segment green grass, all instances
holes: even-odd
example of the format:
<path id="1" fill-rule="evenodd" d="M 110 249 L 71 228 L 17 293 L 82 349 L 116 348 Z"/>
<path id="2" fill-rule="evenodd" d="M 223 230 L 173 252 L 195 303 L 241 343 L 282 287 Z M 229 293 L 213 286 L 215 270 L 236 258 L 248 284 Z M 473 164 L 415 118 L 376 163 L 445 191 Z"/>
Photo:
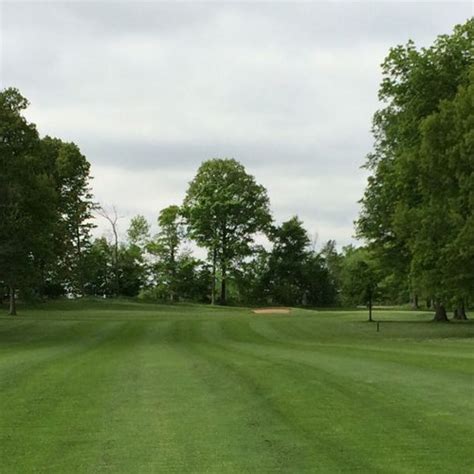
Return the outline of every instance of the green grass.
<path id="1" fill-rule="evenodd" d="M 0 317 L 0 473 L 92 473 L 96 472 L 135 473 L 177 472 L 252 473 L 280 472 L 295 473 L 474 473 L 473 323 L 432 324 L 429 313 L 386 311 L 375 313 L 382 322 L 379 334 L 374 324 L 365 323 L 366 312 L 296 310 L 290 315 L 254 315 L 244 308 L 214 308 L 190 305 L 163 306 L 125 302 L 63 302 L 22 310 L 18 318 Z"/>

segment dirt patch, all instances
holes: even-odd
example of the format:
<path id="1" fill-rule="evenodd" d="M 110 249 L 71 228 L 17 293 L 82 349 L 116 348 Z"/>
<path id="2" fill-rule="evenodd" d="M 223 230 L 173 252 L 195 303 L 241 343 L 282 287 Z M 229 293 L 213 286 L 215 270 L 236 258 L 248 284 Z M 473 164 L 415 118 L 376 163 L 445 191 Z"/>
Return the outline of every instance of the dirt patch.
<path id="1" fill-rule="evenodd" d="M 291 312 L 290 308 L 287 308 L 277 307 L 275 308 L 261 308 L 252 310 L 253 313 L 258 314 L 287 314 Z"/>

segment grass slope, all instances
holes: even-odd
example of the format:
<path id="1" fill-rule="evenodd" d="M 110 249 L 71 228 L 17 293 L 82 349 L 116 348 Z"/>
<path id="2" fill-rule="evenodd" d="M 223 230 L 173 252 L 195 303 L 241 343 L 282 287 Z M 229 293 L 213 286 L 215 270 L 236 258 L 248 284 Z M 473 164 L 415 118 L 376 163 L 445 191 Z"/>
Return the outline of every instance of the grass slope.
<path id="1" fill-rule="evenodd" d="M 255 315 L 245 309 L 223 309 L 189 305 L 163 306 L 118 302 L 65 302 L 25 311 L 16 319 L 0 317 L 0 473 L 112 472 L 117 473 L 193 472 L 238 473 L 252 472 L 391 473 L 473 473 L 473 447 L 473 349 L 474 324 L 428 324 L 431 314 L 389 311 L 376 314 L 383 322 L 379 334 L 362 312 L 296 310 L 290 315 Z"/>

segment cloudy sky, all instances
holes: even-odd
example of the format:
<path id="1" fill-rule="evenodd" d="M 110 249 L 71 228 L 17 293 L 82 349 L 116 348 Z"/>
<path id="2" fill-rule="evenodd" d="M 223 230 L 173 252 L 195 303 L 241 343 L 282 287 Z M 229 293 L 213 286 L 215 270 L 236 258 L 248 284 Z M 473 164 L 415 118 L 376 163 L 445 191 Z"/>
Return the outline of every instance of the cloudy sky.
<path id="1" fill-rule="evenodd" d="M 37 124 L 40 132 L 76 142 L 91 163 L 95 198 L 103 204 L 116 205 L 124 219 L 120 222 L 124 232 L 129 218 L 139 212 L 154 222 L 161 207 L 180 202 L 201 161 L 213 157 L 233 157 L 242 162 L 261 184 L 267 187 L 277 223 L 298 213 L 311 234 L 318 232 L 320 243 L 334 237 L 340 245 L 350 243 L 366 176 L 361 166 L 372 142 L 370 134 L 371 116 L 378 107 L 377 90 L 381 78 L 379 66 L 390 47 L 413 39 L 419 45 L 429 45 L 438 34 L 445 33 L 474 14 L 472 2 L 427 3 L 401 2 L 360 2 L 250 3 L 210 2 L 206 3 L 113 1 L 38 2 L 1 1 L 0 86 L 15 86 L 32 102 L 27 117 Z"/>

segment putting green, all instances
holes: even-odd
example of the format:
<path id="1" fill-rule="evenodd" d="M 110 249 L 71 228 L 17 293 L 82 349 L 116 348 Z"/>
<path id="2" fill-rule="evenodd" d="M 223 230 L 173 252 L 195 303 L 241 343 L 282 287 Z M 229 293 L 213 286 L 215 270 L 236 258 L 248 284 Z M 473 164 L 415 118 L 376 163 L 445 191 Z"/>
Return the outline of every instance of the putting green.
<path id="1" fill-rule="evenodd" d="M 101 472 L 128 473 L 185 472 L 240 473 L 250 472 L 325 473 L 472 473 L 474 468 L 474 356 L 473 349 L 474 323 L 433 324 L 428 322 L 432 314 L 396 311 L 375 312 L 375 317 L 382 320 L 378 333 L 375 324 L 365 323 L 365 312 L 292 310 L 290 315 L 257 315 L 246 309 L 186 305 L 164 306 L 122 302 L 61 302 L 34 309 L 20 309 L 20 317 L 0 317 L 0 473 L 84 473 Z"/>

